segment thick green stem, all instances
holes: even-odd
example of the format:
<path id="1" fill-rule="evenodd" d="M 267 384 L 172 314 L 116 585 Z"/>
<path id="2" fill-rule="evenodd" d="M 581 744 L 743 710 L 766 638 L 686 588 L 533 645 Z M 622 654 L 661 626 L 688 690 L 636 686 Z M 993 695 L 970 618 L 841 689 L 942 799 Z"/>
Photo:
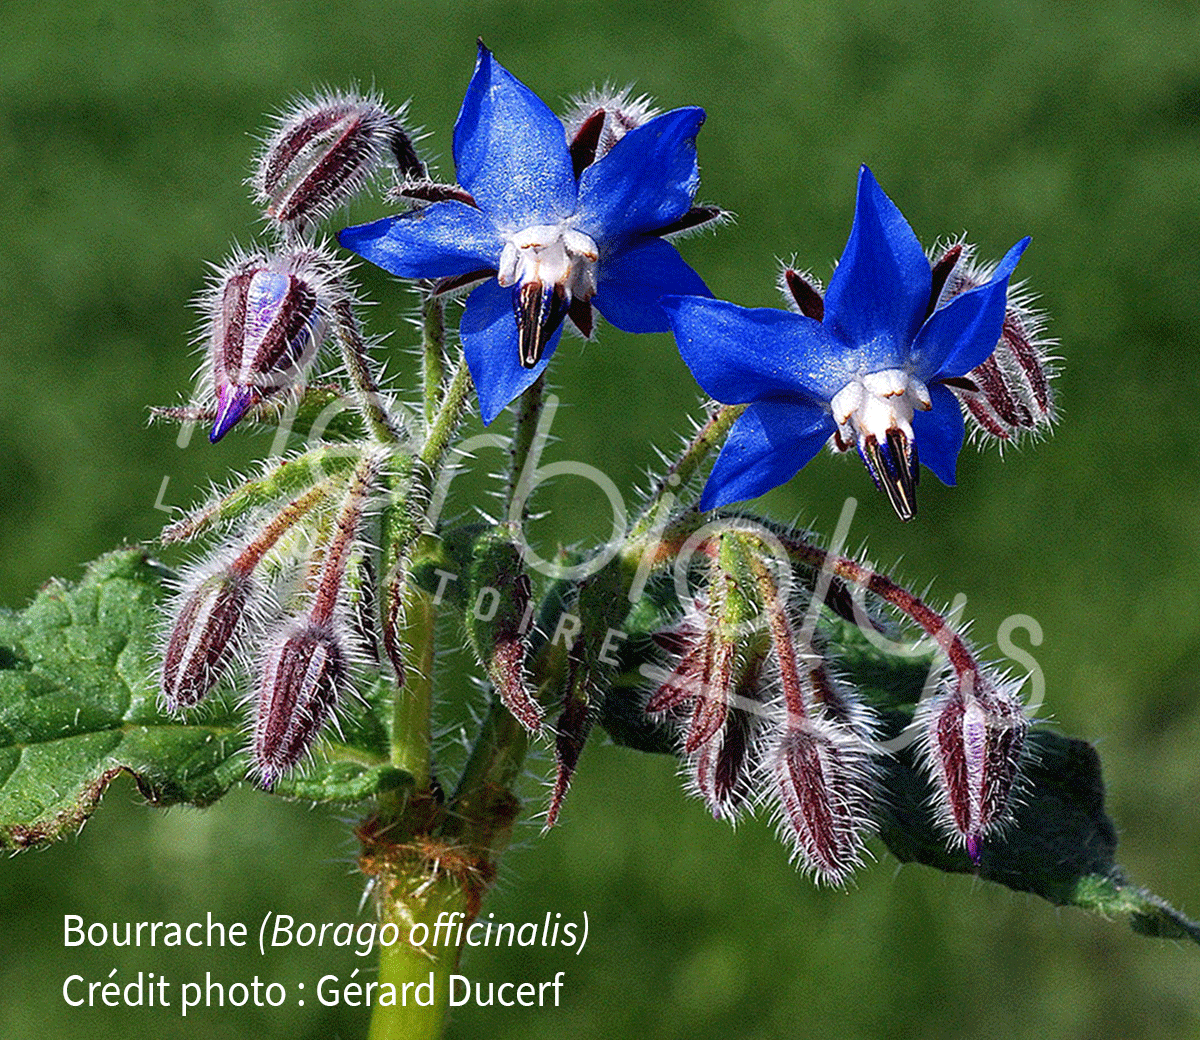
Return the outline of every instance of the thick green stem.
<path id="1" fill-rule="evenodd" d="M 391 763 L 413 775 L 418 793 L 429 790 L 432 774 L 431 749 L 432 745 L 431 720 L 433 701 L 433 678 L 435 654 L 436 607 L 432 596 L 410 583 L 406 583 L 403 598 L 403 622 L 400 639 L 404 661 L 404 681 L 394 700 Z"/>
<path id="2" fill-rule="evenodd" d="M 468 914 L 468 896 L 454 878 L 442 878 L 412 895 L 402 890 L 415 879 L 401 876 L 391 882 L 392 891 L 385 896 L 380 924 L 394 923 L 399 931 L 399 942 L 381 949 L 378 981 L 380 985 L 371 1020 L 369 1040 L 435 1040 L 443 1035 L 448 1015 L 450 975 L 457 969 L 461 947 L 453 942 L 454 932 L 445 927 L 451 913 Z M 408 941 L 415 932 L 416 939 L 428 935 L 425 943 L 418 947 Z M 385 995 L 390 999 L 394 989 L 394 1004 L 388 1005 L 381 1000 Z M 440 916 L 444 927 L 437 929 Z"/>

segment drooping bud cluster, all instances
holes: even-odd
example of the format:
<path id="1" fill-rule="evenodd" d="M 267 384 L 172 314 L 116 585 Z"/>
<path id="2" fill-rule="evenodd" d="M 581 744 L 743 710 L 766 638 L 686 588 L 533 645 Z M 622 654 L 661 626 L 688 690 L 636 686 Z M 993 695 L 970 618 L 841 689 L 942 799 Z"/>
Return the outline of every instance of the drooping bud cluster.
<path id="1" fill-rule="evenodd" d="M 873 828 L 874 776 L 871 714 L 850 689 L 835 681 L 823 648 L 806 631 L 798 615 L 806 600 L 787 597 L 754 536 L 731 528 L 700 547 L 708 556 L 703 590 L 673 629 L 660 635 L 660 642 L 672 648 L 671 668 L 652 693 L 645 710 L 677 726 L 688 786 L 706 802 L 715 817 L 732 821 L 761 801 L 772 807 L 781 834 L 804 868 L 826 883 L 843 884 L 862 857 L 865 838 Z"/>
<path id="2" fill-rule="evenodd" d="M 328 474 L 316 467 L 304 472 L 295 459 L 283 462 L 259 479 L 169 529 L 188 539 L 204 533 L 222 521 L 308 475 L 310 485 L 276 511 L 270 520 L 228 540 L 229 546 L 182 587 L 164 649 L 160 696 L 169 711 L 195 708 L 239 662 L 259 677 L 253 699 L 252 761 L 256 776 L 269 789 L 304 757 L 350 684 L 353 667 L 364 641 L 347 572 L 352 559 L 363 556 L 362 534 L 368 506 L 382 469 L 383 456 L 379 451 L 362 456 L 347 479 L 344 471 Z"/>
<path id="3" fill-rule="evenodd" d="M 364 358 L 366 351 L 344 265 L 315 233 L 321 222 L 367 187 L 390 162 L 401 180 L 425 178 L 425 167 L 403 122 L 403 112 L 389 109 L 376 97 L 349 92 L 332 92 L 313 99 L 300 99 L 281 115 L 265 139 L 250 182 L 276 243 L 238 251 L 220 267 L 197 303 L 204 317 L 201 337 L 207 357 L 201 375 L 197 416 L 211 421 L 210 440 L 216 443 L 247 414 L 253 415 L 260 404 L 300 389 L 327 336 L 337 339 L 344 364 L 361 393 L 371 398 L 381 426 L 390 426 Z"/>
<path id="4" fill-rule="evenodd" d="M 866 855 L 866 840 L 878 826 L 879 808 L 889 797 L 881 762 L 893 746 L 878 744 L 880 723 L 838 662 L 836 644 L 823 634 L 822 610 L 878 635 L 880 621 L 865 596 L 920 627 L 944 659 L 934 695 L 917 705 L 917 753 L 930 780 L 936 822 L 953 847 L 964 848 L 978 865 L 983 841 L 1010 821 L 1029 722 L 1017 694 L 1020 683 L 997 679 L 944 617 L 905 589 L 860 561 L 827 553 L 796 532 L 774 533 L 765 541 L 744 521 L 731 521 L 700 543 L 697 589 L 677 622 L 654 637 L 668 655 L 665 669 L 642 671 L 655 682 L 644 705 L 647 715 L 675 731 L 688 789 L 703 799 L 715 817 L 732 821 L 761 804 L 771 809 L 781 836 L 802 868 L 828 884 L 844 884 Z M 778 558 L 781 545 L 791 565 Z"/>
<path id="5" fill-rule="evenodd" d="M 947 618 L 905 588 L 861 561 L 825 552 L 804 538 L 784 537 L 784 543 L 793 561 L 830 579 L 843 581 L 871 594 L 904 619 L 918 626 L 945 662 L 934 695 L 918 704 L 913 722 L 920 734 L 916 749 L 933 786 L 932 800 L 937 821 L 953 846 L 965 848 L 973 861 L 978 865 L 983 841 L 1011 822 L 1013 800 L 1020 783 L 1025 744 L 1030 722 L 1018 694 L 1022 682 L 996 676 Z"/>

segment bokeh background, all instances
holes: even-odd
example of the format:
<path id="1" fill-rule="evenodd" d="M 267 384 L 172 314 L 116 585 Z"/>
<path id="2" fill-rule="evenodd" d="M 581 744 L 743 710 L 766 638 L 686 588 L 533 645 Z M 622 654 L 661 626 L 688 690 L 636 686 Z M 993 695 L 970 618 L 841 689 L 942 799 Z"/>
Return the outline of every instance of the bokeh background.
<path id="1" fill-rule="evenodd" d="M 481 34 L 505 64 L 553 104 L 597 82 L 634 83 L 666 105 L 703 104 L 701 197 L 736 211 L 738 223 L 683 247 L 717 294 L 750 305 L 774 305 L 778 256 L 827 274 L 849 229 L 857 164 L 868 162 L 925 242 L 968 229 L 984 257 L 997 257 L 1021 234 L 1034 236 L 1020 271 L 1042 295 L 1065 359 L 1059 432 L 1032 451 L 963 453 L 957 490 L 922 482 L 922 516 L 900 526 L 855 461 L 822 456 L 762 508 L 831 532 L 846 495 L 861 499 L 850 540 L 943 601 L 963 591 L 981 643 L 1013 612 L 1037 618 L 1053 724 L 1099 743 L 1124 862 L 1133 877 L 1192 913 L 1200 912 L 1200 391 L 1195 358 L 1200 316 L 1200 11 L 1188 2 L 994 0 L 990 4 L 791 2 L 647 4 L 635 0 L 265 3 L 234 0 L 8 2 L 0 77 L 0 605 L 20 607 L 48 576 L 77 577 L 83 562 L 123 542 L 152 539 L 166 517 L 154 504 L 187 505 L 200 487 L 268 450 L 267 436 L 177 447 L 173 430 L 147 427 L 147 405 L 173 402 L 190 387 L 192 309 L 206 267 L 256 230 L 241 183 L 263 114 L 316 84 L 371 83 L 434 133 L 426 144 L 449 177 L 449 134 Z M 568 978 L 561 1009 L 462 1010 L 452 1036 L 1187 1038 L 1200 1035 L 1200 953 L 995 887 L 878 857 L 847 892 L 818 890 L 795 873 L 764 820 L 730 831 L 682 796 L 672 763 L 595 743 L 585 756 L 560 829 L 544 839 L 526 824 L 486 910 L 507 921 L 590 915 L 591 937 L 582 957 L 545 950 L 472 952 L 463 970 L 484 980 Z M 267 908 L 312 921 L 355 920 L 360 892 L 346 817 L 240 790 L 209 811 L 146 809 L 130 785 L 118 782 L 78 839 L 0 864 L 0 1034 L 7 1037 L 362 1037 L 365 1012 L 317 1007 L 210 1011 L 181 1022 L 167 1011 L 66 1008 L 59 993 L 64 976 L 153 971 L 178 978 L 299 982 L 364 966 L 350 951 L 250 953 L 62 949 L 62 914 L 94 920 L 258 920 Z M 562 399 L 554 457 L 587 460 L 627 488 L 682 426 L 698 395 L 668 336 L 628 338 L 607 327 L 593 346 L 566 339 L 551 371 Z M 598 491 L 565 483 L 545 490 L 544 545 L 602 533 L 606 506 Z M 368 272 L 372 328 L 407 346 L 409 295 Z M 373 199 L 351 214 L 366 220 L 383 212 Z"/>

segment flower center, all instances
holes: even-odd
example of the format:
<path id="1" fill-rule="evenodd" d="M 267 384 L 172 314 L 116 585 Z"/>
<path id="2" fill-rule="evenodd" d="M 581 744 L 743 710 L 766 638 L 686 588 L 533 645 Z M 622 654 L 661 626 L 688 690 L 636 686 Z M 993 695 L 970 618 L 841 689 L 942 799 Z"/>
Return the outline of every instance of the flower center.
<path id="1" fill-rule="evenodd" d="M 835 445 L 844 452 L 854 443 L 876 484 L 886 491 L 895 509 L 902 519 L 910 519 L 915 513 L 915 486 L 918 474 L 918 460 L 911 422 L 915 411 L 931 409 L 932 403 L 927 386 L 910 373 L 897 367 L 856 376 L 832 397 L 830 408 L 838 427 L 835 437 Z"/>
<path id="2" fill-rule="evenodd" d="M 594 239 L 563 222 L 557 225 L 539 225 L 526 228 L 509 236 L 501 255 L 497 278 L 500 286 L 514 286 L 513 302 L 518 324 L 520 361 L 525 368 L 532 368 L 538 363 L 550 339 L 565 317 L 572 302 L 590 300 L 596 290 L 596 273 L 599 251 Z"/>

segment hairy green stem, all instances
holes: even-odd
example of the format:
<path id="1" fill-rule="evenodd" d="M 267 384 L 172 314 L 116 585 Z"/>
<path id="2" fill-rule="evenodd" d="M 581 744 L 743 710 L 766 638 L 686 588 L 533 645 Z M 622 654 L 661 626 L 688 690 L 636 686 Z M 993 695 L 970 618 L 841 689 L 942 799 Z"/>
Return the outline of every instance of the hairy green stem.
<path id="1" fill-rule="evenodd" d="M 400 440 L 401 432 L 389 414 L 373 372 L 362 333 L 350 301 L 343 299 L 333 306 L 334 323 L 344 363 L 355 391 L 354 400 L 374 438 L 381 443 L 392 444 Z"/>
<path id="2" fill-rule="evenodd" d="M 433 424 L 441 400 L 446 363 L 445 350 L 444 305 L 440 297 L 429 295 L 424 298 L 422 305 L 423 331 L 423 370 L 424 416 L 427 425 Z"/>
<path id="3" fill-rule="evenodd" d="M 746 405 L 724 405 L 719 408 L 697 432 L 660 481 L 629 536 L 630 541 L 636 540 L 645 535 L 654 524 L 664 502 L 673 503 L 678 489 L 686 486 L 713 450 L 723 446 L 733 424 L 745 410 Z"/>
<path id="4" fill-rule="evenodd" d="M 544 388 L 545 376 L 543 372 L 521 397 L 515 422 L 510 453 L 511 457 L 507 499 L 509 520 L 523 524 L 527 512 L 528 496 L 524 497 L 520 516 L 512 516 L 512 506 L 517 496 L 535 438 L 545 401 Z"/>
<path id="5" fill-rule="evenodd" d="M 431 724 L 435 654 L 436 607 L 431 596 L 411 583 L 406 583 L 402 604 L 403 620 L 399 642 L 404 656 L 404 680 L 394 699 L 391 756 L 392 764 L 413 775 L 417 792 L 429 791 L 432 778 L 432 741 Z"/>
<path id="6" fill-rule="evenodd" d="M 461 357 L 456 367 L 435 415 L 429 424 L 426 441 L 419 457 L 433 476 L 439 470 L 454 434 L 457 429 L 472 388 L 470 373 L 465 358 Z"/>

